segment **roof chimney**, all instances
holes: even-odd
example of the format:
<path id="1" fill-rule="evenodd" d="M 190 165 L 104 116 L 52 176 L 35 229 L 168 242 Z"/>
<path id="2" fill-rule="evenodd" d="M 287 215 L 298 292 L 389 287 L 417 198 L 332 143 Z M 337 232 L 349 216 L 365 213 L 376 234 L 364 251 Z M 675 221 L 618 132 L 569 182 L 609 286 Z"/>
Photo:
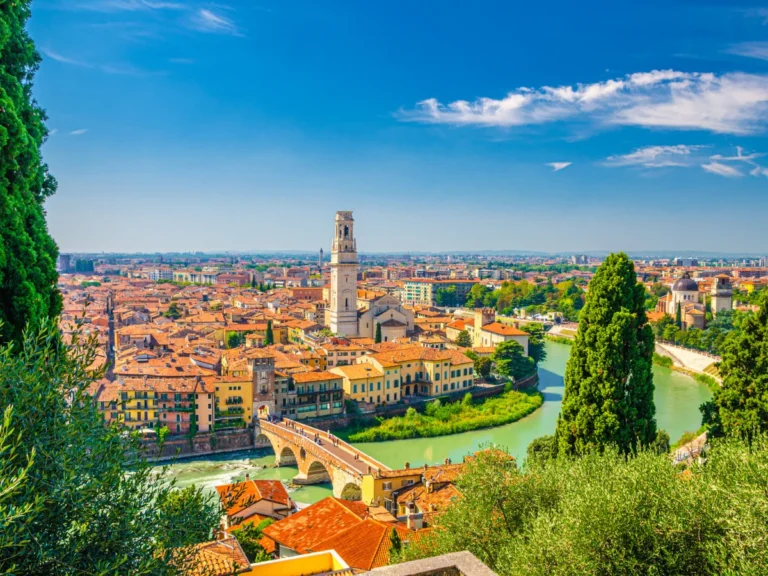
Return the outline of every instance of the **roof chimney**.
<path id="1" fill-rule="evenodd" d="M 404 468 L 406 469 L 410 469 L 410 464 L 409 462 L 405 462 Z"/>

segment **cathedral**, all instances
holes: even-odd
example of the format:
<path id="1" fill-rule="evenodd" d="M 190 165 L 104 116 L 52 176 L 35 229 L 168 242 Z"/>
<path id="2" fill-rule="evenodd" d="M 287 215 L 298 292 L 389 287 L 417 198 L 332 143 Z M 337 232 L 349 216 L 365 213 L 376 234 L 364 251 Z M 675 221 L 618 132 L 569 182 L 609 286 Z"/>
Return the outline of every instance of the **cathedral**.
<path id="1" fill-rule="evenodd" d="M 331 331 L 340 336 L 375 338 L 377 326 L 381 326 L 382 341 L 390 341 L 404 337 L 414 329 L 414 315 L 411 310 L 404 308 L 397 297 L 382 292 L 357 289 L 358 263 L 356 241 L 354 235 L 354 220 L 351 211 L 338 211 L 336 215 L 330 265 L 330 284 L 328 316 L 328 324 Z"/>

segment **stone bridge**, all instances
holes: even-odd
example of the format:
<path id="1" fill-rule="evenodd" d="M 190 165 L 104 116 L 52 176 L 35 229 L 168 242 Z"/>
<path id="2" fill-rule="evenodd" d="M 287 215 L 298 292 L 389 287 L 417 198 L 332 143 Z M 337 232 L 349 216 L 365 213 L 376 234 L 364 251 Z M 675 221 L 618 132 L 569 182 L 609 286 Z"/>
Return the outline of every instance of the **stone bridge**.
<path id="1" fill-rule="evenodd" d="M 373 474 L 381 470 L 389 470 L 388 467 L 343 441 L 334 437 L 327 432 L 290 420 L 285 419 L 277 423 L 259 419 L 255 432 L 255 446 L 270 446 L 274 449 L 276 465 L 297 465 L 299 473 L 293 478 L 293 483 L 302 485 L 332 482 L 334 496 L 351 500 L 360 500 L 362 479 L 365 474 Z"/>

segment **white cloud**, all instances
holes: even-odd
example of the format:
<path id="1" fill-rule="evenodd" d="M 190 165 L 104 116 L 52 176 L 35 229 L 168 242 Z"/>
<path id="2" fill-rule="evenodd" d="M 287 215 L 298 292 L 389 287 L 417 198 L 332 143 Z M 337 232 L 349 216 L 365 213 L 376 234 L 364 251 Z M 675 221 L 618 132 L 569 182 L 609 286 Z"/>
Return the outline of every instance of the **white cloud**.
<path id="1" fill-rule="evenodd" d="M 633 74 L 603 82 L 556 87 L 518 88 L 499 99 L 483 97 L 473 101 L 459 100 L 444 104 L 433 97 L 419 102 L 413 110 L 401 110 L 396 114 L 400 120 L 424 123 L 495 127 L 511 127 L 569 120 L 585 120 L 601 125 L 631 125 L 652 128 L 703 130 L 719 133 L 746 134 L 762 131 L 768 123 L 768 75 L 733 73 L 718 76 L 710 73 L 685 73 L 672 70 L 656 70 L 650 72 Z"/>
<path id="2" fill-rule="evenodd" d="M 554 172 L 556 172 L 564 169 L 573 164 L 571 163 L 573 162 L 549 162 L 551 163 L 546 163 L 546 165 L 552 167 Z"/>
<path id="3" fill-rule="evenodd" d="M 192 25 L 195 29 L 206 32 L 234 35 L 240 35 L 238 28 L 231 19 L 207 9 L 199 9 L 192 18 Z"/>
<path id="4" fill-rule="evenodd" d="M 63 63 L 74 65 L 82 67 L 92 67 L 91 65 L 85 62 L 78 60 L 65 56 L 46 48 L 40 48 L 40 51 L 46 56 L 58 62 Z"/>
<path id="5" fill-rule="evenodd" d="M 744 42 L 731 46 L 727 51 L 728 53 L 757 59 L 768 60 L 768 42 Z"/>
<path id="6" fill-rule="evenodd" d="M 75 136 L 79 136 L 84 134 L 89 130 L 84 128 L 82 129 L 77 129 L 70 132 L 69 134 Z"/>
<path id="7" fill-rule="evenodd" d="M 691 165 L 691 153 L 703 148 L 703 146 L 674 145 L 670 146 L 651 146 L 639 148 L 628 154 L 611 156 L 606 159 L 605 165 L 610 166 L 639 166 L 656 168 L 667 167 L 682 167 Z"/>
<path id="8" fill-rule="evenodd" d="M 728 165 L 716 162 L 712 162 L 707 164 L 702 164 L 702 168 L 706 171 L 715 174 L 726 177 L 740 177 L 744 175 L 738 170 Z"/>
<path id="9" fill-rule="evenodd" d="M 755 159 L 766 155 L 763 153 L 754 153 L 746 155 L 743 154 L 743 148 L 737 145 L 736 150 L 736 156 L 732 156 L 714 155 L 710 157 L 710 159 L 720 161 L 741 161 L 753 164 Z"/>
<path id="10" fill-rule="evenodd" d="M 50 130 L 48 135 L 51 136 L 55 135 L 58 131 L 59 130 L 55 129 L 56 128 Z"/>
<path id="11" fill-rule="evenodd" d="M 756 166 L 750 171 L 750 175 L 755 176 L 763 176 L 768 177 L 768 169 L 758 165 L 754 165 Z"/>

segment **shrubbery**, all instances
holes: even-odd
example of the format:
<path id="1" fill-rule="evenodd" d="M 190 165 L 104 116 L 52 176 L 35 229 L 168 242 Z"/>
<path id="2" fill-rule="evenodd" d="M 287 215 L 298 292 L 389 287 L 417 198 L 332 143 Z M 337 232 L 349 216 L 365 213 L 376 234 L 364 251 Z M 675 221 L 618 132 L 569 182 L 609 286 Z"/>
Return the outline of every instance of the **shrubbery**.
<path id="1" fill-rule="evenodd" d="M 505 391 L 502 395 L 479 402 L 474 402 L 468 392 L 460 402 L 442 402 L 438 399 L 428 403 L 423 414 L 410 407 L 404 416 L 385 419 L 378 419 L 378 423 L 375 427 L 353 432 L 348 436 L 351 442 L 370 442 L 412 438 L 441 436 L 511 423 L 531 413 L 541 406 L 544 397 L 537 391 Z"/>
<path id="2" fill-rule="evenodd" d="M 768 479 L 768 437 L 760 436 L 751 446 L 736 440 L 722 441 L 711 448 L 706 463 L 684 470 L 671 464 L 669 456 L 646 451 L 629 458 L 613 450 L 534 463 L 521 471 L 509 457 L 497 451 L 482 452 L 457 483 L 463 495 L 434 521 L 435 528 L 428 536 L 405 547 L 397 560 L 409 560 L 468 549 L 500 575 L 533 575 L 550 576 L 580 574 L 618 575 L 651 574 L 686 575 L 763 574 L 768 561 L 768 498 L 764 495 Z M 550 448 L 542 442 L 541 449 L 546 452 Z"/>

